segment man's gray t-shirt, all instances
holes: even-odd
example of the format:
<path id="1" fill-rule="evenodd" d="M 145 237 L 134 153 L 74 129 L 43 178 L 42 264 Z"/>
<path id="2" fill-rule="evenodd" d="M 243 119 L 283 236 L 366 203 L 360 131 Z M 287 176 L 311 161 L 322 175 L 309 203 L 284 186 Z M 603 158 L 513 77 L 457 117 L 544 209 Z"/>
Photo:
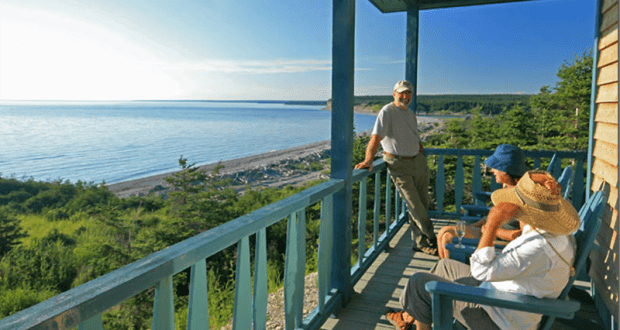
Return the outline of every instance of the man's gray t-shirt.
<path id="1" fill-rule="evenodd" d="M 378 135 L 381 139 L 381 143 L 383 150 L 391 154 L 401 156 L 414 156 L 418 154 L 420 149 L 420 139 L 417 124 L 417 119 L 415 113 L 408 109 L 402 109 L 398 107 L 392 102 L 384 106 L 380 111 L 371 134 Z"/>

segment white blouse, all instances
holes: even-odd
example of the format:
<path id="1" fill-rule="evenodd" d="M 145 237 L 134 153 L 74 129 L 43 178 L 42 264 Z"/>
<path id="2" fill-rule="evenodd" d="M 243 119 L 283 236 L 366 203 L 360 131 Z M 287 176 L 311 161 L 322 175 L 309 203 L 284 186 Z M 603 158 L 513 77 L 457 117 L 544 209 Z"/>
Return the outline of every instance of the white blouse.
<path id="1" fill-rule="evenodd" d="M 564 259 L 572 264 L 575 255 L 576 247 L 575 238 L 571 235 L 552 235 L 539 229 L 540 233 L 526 225 L 521 236 L 511 242 L 503 249 L 501 254 L 496 255 L 493 247 L 486 247 L 475 252 L 470 258 L 471 272 L 473 277 L 481 281 L 480 288 L 490 288 L 502 291 L 532 295 L 541 298 L 557 298 L 568 282 L 570 268 L 557 254 L 554 249 L 558 251 Z M 482 306 L 487 312 L 493 321 L 502 329 L 536 329 L 543 315 L 488 306 Z"/>

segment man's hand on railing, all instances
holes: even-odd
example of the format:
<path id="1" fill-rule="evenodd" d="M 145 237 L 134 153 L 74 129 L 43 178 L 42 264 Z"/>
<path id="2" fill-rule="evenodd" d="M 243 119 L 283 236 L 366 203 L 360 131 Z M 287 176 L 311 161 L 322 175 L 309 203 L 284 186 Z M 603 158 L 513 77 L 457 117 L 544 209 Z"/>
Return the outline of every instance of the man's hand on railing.
<path id="1" fill-rule="evenodd" d="M 356 165 L 355 168 L 356 169 L 368 168 L 369 173 L 373 170 L 373 160 L 378 150 L 380 144 L 381 138 L 377 135 L 372 135 L 370 139 L 365 153 L 365 157 L 364 161 Z"/>
<path id="2" fill-rule="evenodd" d="M 363 162 L 359 163 L 355 166 L 355 169 L 359 169 L 368 168 L 368 170 L 370 173 L 373 169 L 373 161 L 372 159 L 370 160 L 364 160 Z"/>

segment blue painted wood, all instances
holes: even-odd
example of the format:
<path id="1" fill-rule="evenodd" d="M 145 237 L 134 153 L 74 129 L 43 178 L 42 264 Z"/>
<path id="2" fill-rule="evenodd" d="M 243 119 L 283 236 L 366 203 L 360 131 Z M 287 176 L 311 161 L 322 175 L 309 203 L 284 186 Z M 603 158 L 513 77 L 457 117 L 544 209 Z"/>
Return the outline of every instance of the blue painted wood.
<path id="1" fill-rule="evenodd" d="M 351 260 L 352 222 L 350 218 L 352 211 L 352 149 L 354 133 L 353 117 L 354 91 L 354 50 L 355 28 L 355 0 L 333 0 L 332 31 L 332 89 L 331 162 L 331 178 L 345 180 L 345 188 L 334 195 L 334 229 L 333 234 L 335 235 L 331 285 L 343 294 L 343 302 L 347 303 L 351 298 L 353 293 L 350 270 Z"/>
<path id="2" fill-rule="evenodd" d="M 102 318 L 101 314 L 98 314 L 79 325 L 78 330 L 103 330 L 103 327 Z"/>
<path id="3" fill-rule="evenodd" d="M 250 235 L 281 220 L 293 211 L 314 204 L 324 197 L 344 188 L 344 181 L 332 179 L 295 195 L 272 204 L 169 247 L 82 285 L 15 314 L 0 320 L 0 329 L 17 329 L 21 328 L 36 329 L 63 328 L 65 323 L 76 325 L 155 285 L 162 279 L 177 273 L 237 242 L 241 237 Z"/>
<path id="4" fill-rule="evenodd" d="M 360 189 L 358 219 L 358 262 L 360 266 L 364 264 L 365 244 L 366 233 L 367 207 L 367 180 L 365 179 L 360 182 Z"/>
<path id="5" fill-rule="evenodd" d="M 187 329 L 209 329 L 208 293 L 207 283 L 206 260 L 204 259 L 191 266 L 190 277 L 190 292 L 188 306 L 188 312 Z"/>
<path id="6" fill-rule="evenodd" d="M 398 189 L 395 188 L 394 191 L 394 213 L 395 221 L 398 221 L 400 214 L 400 206 L 402 202 L 400 198 L 400 195 Z"/>
<path id="7" fill-rule="evenodd" d="M 459 155 L 457 161 L 457 166 L 455 174 L 455 183 L 454 187 L 455 195 L 455 209 L 458 213 L 462 204 L 464 185 L 464 176 L 463 161 L 462 156 Z"/>
<path id="8" fill-rule="evenodd" d="M 386 232 L 389 227 L 391 216 L 391 207 L 392 181 L 389 175 L 389 173 L 386 173 L 386 189 L 385 200 L 386 198 L 385 205 L 385 216 Z"/>
<path id="9" fill-rule="evenodd" d="M 300 328 L 303 323 L 303 305 L 305 281 L 306 257 L 306 211 L 304 209 L 297 212 L 298 223 L 297 228 L 298 259 L 297 268 L 295 275 L 295 285 L 297 292 L 295 296 L 295 305 L 296 309 L 295 313 L 296 319 L 295 318 L 296 328 Z"/>
<path id="10" fill-rule="evenodd" d="M 425 155 L 445 155 L 456 156 L 460 155 L 467 156 L 473 156 L 478 155 L 486 157 L 491 156 L 494 152 L 494 150 L 482 149 L 472 149 L 434 148 L 425 148 Z M 525 158 L 552 158 L 554 154 L 563 159 L 581 159 L 585 160 L 587 156 L 586 152 L 582 151 L 564 151 L 524 150 Z"/>
<path id="11" fill-rule="evenodd" d="M 571 189 L 572 175 L 573 171 L 571 166 L 566 166 L 562 172 L 562 173 L 558 179 L 558 183 L 561 185 L 562 189 L 562 195 L 565 199 L 569 200 L 569 196 Z"/>
<path id="12" fill-rule="evenodd" d="M 443 207 L 445 188 L 445 176 L 444 159 L 443 154 L 440 154 L 438 158 L 437 171 L 435 185 L 436 190 L 437 212 L 443 212 L 444 206 Z"/>
<path id="13" fill-rule="evenodd" d="M 452 283 L 431 281 L 426 284 L 426 290 L 432 294 L 433 308 L 433 321 L 435 325 L 434 329 L 452 329 L 453 317 L 452 313 L 448 314 L 448 309 L 452 306 L 451 301 L 456 300 L 481 304 L 523 311 L 534 312 L 545 315 L 550 315 L 562 318 L 573 318 L 576 311 L 579 310 L 580 303 L 575 301 L 569 300 L 538 298 L 526 295 L 468 286 Z M 450 303 L 443 302 L 447 299 Z M 437 305 L 441 308 L 435 309 Z M 437 326 L 441 323 L 441 327 Z"/>
<path id="14" fill-rule="evenodd" d="M 407 5 L 406 49 L 406 55 L 405 78 L 413 85 L 412 101 L 409 107 L 413 107 L 413 111 L 417 113 L 417 89 L 418 55 L 419 27 L 419 12 L 418 7 L 415 3 L 411 2 Z"/>
<path id="15" fill-rule="evenodd" d="M 586 200 L 590 196 L 592 189 L 592 170 L 594 155 L 593 157 L 594 145 L 594 137 L 596 130 L 596 114 L 598 109 L 596 101 L 598 94 L 598 78 L 599 70 L 592 70 L 591 95 L 590 107 L 589 130 L 588 141 L 587 162 L 586 195 Z M 593 64 L 592 68 L 598 68 L 599 50 L 600 29 L 602 20 L 602 12 L 603 0 L 596 0 L 596 9 L 594 31 L 595 33 L 593 47 Z M 574 198 L 573 196 L 573 205 L 575 205 Z M 576 175 L 579 170 L 576 169 Z"/>
<path id="16" fill-rule="evenodd" d="M 268 276 L 267 253 L 267 244 L 266 227 L 257 232 L 256 237 L 255 259 L 255 264 L 252 308 L 253 306 L 253 329 L 258 330 L 263 330 L 266 328 L 268 295 Z"/>
<path id="17" fill-rule="evenodd" d="M 433 325 L 435 330 L 444 330 L 452 329 L 453 319 L 453 308 L 452 301 L 441 296 L 433 293 L 432 296 Z M 428 291 L 429 284 L 426 285 Z M 437 282 L 430 282 L 433 283 Z"/>
<path id="18" fill-rule="evenodd" d="M 583 203 L 584 199 L 584 191 L 588 193 L 587 196 L 590 196 L 591 188 L 590 186 L 584 186 L 584 162 L 582 159 L 578 159 L 575 164 L 574 173 L 575 171 L 572 187 L 572 203 L 575 208 L 579 209 Z M 591 171 L 588 169 L 588 173 Z"/>
<path id="19" fill-rule="evenodd" d="M 561 170 L 561 164 L 562 158 L 556 154 L 554 154 L 547 168 L 547 172 L 548 172 L 557 180 L 560 174 Z"/>
<path id="20" fill-rule="evenodd" d="M 381 183 L 381 176 L 378 171 L 375 175 L 375 183 L 374 206 L 374 210 L 373 233 L 373 244 L 376 248 L 378 244 L 379 231 L 380 215 L 380 205 Z"/>
<path id="21" fill-rule="evenodd" d="M 297 274 L 299 269 L 300 257 L 299 251 L 298 222 L 296 213 L 292 213 L 289 217 L 287 227 L 287 239 L 285 264 L 284 283 L 284 295 L 285 323 L 286 329 L 295 329 L 297 325 L 296 323 L 297 317 L 297 309 L 295 305 L 298 301 L 299 291 L 297 278 Z"/>
<path id="22" fill-rule="evenodd" d="M 480 168 L 481 159 L 480 155 L 476 155 L 474 161 L 473 171 L 472 178 L 472 192 L 481 191 L 482 191 L 482 187 L 481 166 Z M 485 205 L 486 201 L 480 199 L 475 197 L 474 201 L 474 205 Z"/>
<path id="23" fill-rule="evenodd" d="M 325 313 L 327 295 L 331 286 L 330 283 L 331 268 L 332 264 L 333 240 L 333 209 L 332 204 L 333 198 L 331 195 L 324 198 L 321 204 L 321 221 L 319 231 L 318 265 L 318 279 L 319 309 L 320 313 Z"/>
<path id="24" fill-rule="evenodd" d="M 160 281 L 155 287 L 155 296 L 153 317 L 152 326 L 152 330 L 170 330 L 174 329 L 174 303 L 173 301 L 172 276 L 167 276 Z"/>
<path id="25" fill-rule="evenodd" d="M 251 271 L 249 241 L 249 237 L 247 236 L 241 239 L 237 246 L 237 257 L 235 283 L 235 297 L 233 311 L 233 330 L 250 330 L 252 325 L 251 280 Z"/>
<path id="26" fill-rule="evenodd" d="M 540 169 L 541 164 L 541 160 L 540 157 L 536 157 L 534 160 L 534 164 L 532 169 Z"/>

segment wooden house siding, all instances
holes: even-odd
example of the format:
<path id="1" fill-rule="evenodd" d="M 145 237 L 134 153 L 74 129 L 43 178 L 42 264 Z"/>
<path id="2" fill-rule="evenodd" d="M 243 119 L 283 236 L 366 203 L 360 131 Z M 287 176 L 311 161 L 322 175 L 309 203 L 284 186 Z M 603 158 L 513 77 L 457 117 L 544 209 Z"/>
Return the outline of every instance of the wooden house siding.
<path id="1" fill-rule="evenodd" d="M 596 91 L 594 107 L 594 126 L 591 175 L 591 188 L 594 192 L 604 186 L 608 189 L 608 204 L 602 216 L 603 224 L 596 240 L 601 248 L 592 253 L 592 266 L 590 270 L 590 275 L 596 289 L 598 298 L 603 302 L 617 323 L 618 317 L 618 286 L 619 278 L 618 271 L 619 267 L 618 258 L 618 231 L 618 131 L 618 0 L 603 0 L 600 7 L 601 12 L 599 32 L 597 59 Z"/>

